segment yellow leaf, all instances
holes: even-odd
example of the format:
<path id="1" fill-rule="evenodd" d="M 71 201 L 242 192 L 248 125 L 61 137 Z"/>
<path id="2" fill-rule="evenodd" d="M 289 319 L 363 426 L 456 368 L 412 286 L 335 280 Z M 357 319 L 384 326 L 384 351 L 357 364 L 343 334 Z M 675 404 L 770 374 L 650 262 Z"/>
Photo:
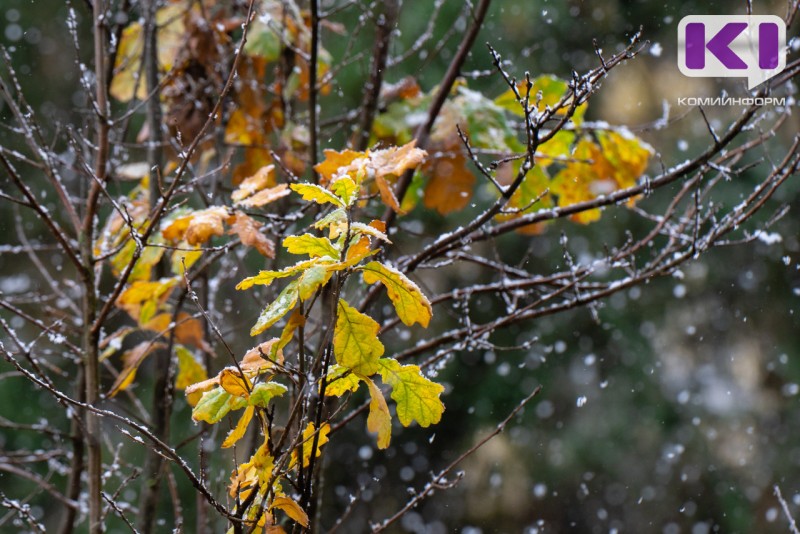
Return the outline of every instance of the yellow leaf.
<path id="1" fill-rule="evenodd" d="M 276 349 L 277 338 L 274 338 L 270 340 L 262 343 L 248 351 L 241 361 L 240 366 L 245 373 L 252 375 L 256 375 L 268 370 L 274 368 L 274 362 L 283 363 L 283 354 L 279 347 Z"/>
<path id="2" fill-rule="evenodd" d="M 178 281 L 178 278 L 163 278 L 157 281 L 137 281 L 132 283 L 119 297 L 116 302 L 117 306 L 125 310 L 130 316 L 138 321 L 140 325 L 144 325 L 155 315 L 159 308 L 168 298 Z"/>
<path id="3" fill-rule="evenodd" d="M 338 260 L 340 256 L 340 252 L 331 242 L 328 238 L 315 236 L 307 233 L 300 236 L 289 236 L 284 239 L 283 245 L 291 254 L 307 254 L 312 257 L 323 257 L 327 256 L 332 258 Z"/>
<path id="4" fill-rule="evenodd" d="M 253 175 L 247 178 L 241 182 L 236 190 L 232 193 L 231 198 L 235 203 L 243 200 L 257 192 L 263 190 L 274 182 L 274 165 L 270 164 L 261 168 Z M 287 185 L 281 184 L 285 190 Z"/>
<path id="5" fill-rule="evenodd" d="M 428 300 L 416 285 L 402 273 L 379 262 L 373 261 L 359 268 L 363 273 L 364 280 L 368 285 L 380 281 L 386 286 L 389 297 L 392 302 L 401 321 L 409 327 L 418 321 L 424 328 L 428 326 L 432 313 L 432 309 Z"/>
<path id="6" fill-rule="evenodd" d="M 423 427 L 438 423 L 444 410 L 444 406 L 439 397 L 444 390 L 443 386 L 433 382 L 422 376 L 419 366 L 413 365 L 402 366 L 395 359 L 384 358 L 379 361 L 381 378 L 384 382 L 392 387 L 391 397 L 397 404 L 397 416 L 403 426 L 409 426 L 414 420 Z"/>
<path id="7" fill-rule="evenodd" d="M 290 191 L 286 184 L 279 184 L 277 186 L 259 191 L 250 197 L 236 203 L 237 206 L 247 207 L 249 208 L 260 207 L 278 200 L 290 194 Z"/>
<path id="8" fill-rule="evenodd" d="M 221 387 L 230 394 L 238 397 L 249 398 L 250 392 L 252 386 L 247 378 L 239 374 L 238 370 L 228 369 L 223 369 L 220 374 L 220 378 L 219 382 Z"/>
<path id="9" fill-rule="evenodd" d="M 125 28 L 121 37 L 114 67 L 114 74 L 110 88 L 110 94 L 119 101 L 126 102 L 135 97 L 142 101 L 147 97 L 147 93 L 144 72 L 141 66 L 141 59 L 144 46 L 144 37 L 141 23 L 133 22 Z M 176 2 L 156 11 L 157 40 L 159 44 L 157 56 L 160 70 L 165 71 L 170 70 L 179 50 L 184 43 L 185 29 L 183 13 L 187 7 L 185 2 Z"/>
<path id="10" fill-rule="evenodd" d="M 233 498 L 239 493 L 241 499 L 245 499 L 249 488 L 262 481 L 268 481 L 271 477 L 274 466 L 274 459 L 270 454 L 266 443 L 263 443 L 249 461 L 241 464 L 237 468 L 231 476 L 231 483 L 229 487 L 229 495 Z"/>
<path id="11" fill-rule="evenodd" d="M 338 363 L 353 370 L 355 372 L 367 376 L 374 374 L 378 369 L 378 359 L 384 354 L 384 347 L 378 338 L 379 324 L 370 317 L 361 313 L 341 298 L 338 304 L 338 314 L 333 337 L 333 349 Z"/>
<path id="12" fill-rule="evenodd" d="M 321 230 L 325 228 L 329 228 L 329 238 L 334 239 L 346 229 L 347 221 L 347 217 L 344 208 L 338 208 L 313 224 L 314 228 Z"/>
<path id="13" fill-rule="evenodd" d="M 199 247 L 195 250 L 184 250 L 191 247 L 187 242 L 183 241 L 177 245 L 178 250 L 173 251 L 170 261 L 171 270 L 173 274 L 180 276 L 184 275 L 184 269 L 190 269 L 195 262 L 201 257 L 203 252 Z"/>
<path id="14" fill-rule="evenodd" d="M 291 340 L 296 330 L 304 326 L 306 321 L 304 315 L 299 308 L 295 308 L 295 309 L 290 316 L 282 332 L 278 342 L 273 345 L 270 354 L 272 357 L 272 353 L 283 349 Z"/>
<path id="15" fill-rule="evenodd" d="M 176 345 L 175 350 L 178 360 L 178 372 L 175 381 L 175 388 L 179 390 L 184 390 L 193 384 L 207 380 L 207 373 L 205 367 L 199 362 L 195 358 L 189 350 L 181 345 Z M 187 395 L 187 399 L 190 405 L 195 406 L 202 395 L 198 392 Z"/>
<path id="16" fill-rule="evenodd" d="M 227 448 L 231 447 L 241 439 L 245 435 L 248 426 L 254 414 L 255 408 L 254 406 L 250 405 L 245 410 L 239 420 L 235 428 L 231 430 L 222 444 L 221 448 Z"/>
<path id="17" fill-rule="evenodd" d="M 259 230 L 263 225 L 242 212 L 237 211 L 232 225 L 229 234 L 237 234 L 244 245 L 253 247 L 262 255 L 269 258 L 274 258 L 275 254 L 274 243 Z"/>
<path id="18" fill-rule="evenodd" d="M 371 398 L 369 406 L 369 413 L 367 421 L 367 427 L 370 432 L 377 433 L 378 436 L 377 445 L 379 449 L 386 449 L 390 443 L 391 435 L 391 416 L 385 398 L 380 390 L 371 379 L 364 377 L 360 377 L 367 383 Z"/>
<path id="19" fill-rule="evenodd" d="M 348 176 L 343 176 L 337 178 L 330 183 L 329 187 L 331 191 L 344 201 L 345 204 L 349 206 L 358 198 L 359 185 Z"/>
<path id="20" fill-rule="evenodd" d="M 354 392 L 358 390 L 361 379 L 348 368 L 337 364 L 330 366 L 327 377 L 325 396 L 335 396 L 339 397 L 348 392 Z"/>
<path id="21" fill-rule="evenodd" d="M 270 509 L 271 510 L 275 508 L 280 509 L 285 512 L 288 516 L 302 526 L 307 528 L 309 524 L 309 520 L 307 514 L 300 506 L 300 505 L 290 498 L 285 496 L 278 496 L 273 499 Z"/>
<path id="22" fill-rule="evenodd" d="M 362 235 L 359 239 L 348 247 L 345 261 L 348 263 L 357 263 L 376 252 L 377 250 L 373 251 L 370 246 L 370 241 L 368 237 Z"/>
<path id="23" fill-rule="evenodd" d="M 315 431 L 316 431 L 314 423 L 309 422 L 303 433 L 303 443 L 302 447 L 303 453 L 303 467 L 308 467 L 312 453 Z M 330 425 L 327 423 L 323 423 L 320 428 L 317 442 L 316 457 L 320 457 L 322 446 L 328 442 L 328 435 L 330 431 Z M 297 450 L 294 450 L 289 464 L 289 470 L 297 464 Z"/>
<path id="24" fill-rule="evenodd" d="M 245 290 L 250 288 L 255 285 L 261 285 L 268 286 L 276 279 L 292 276 L 312 266 L 317 263 L 317 259 L 312 259 L 299 262 L 292 266 L 286 268 L 280 271 L 262 271 L 257 275 L 243 279 L 236 287 L 237 290 Z"/>
<path id="25" fill-rule="evenodd" d="M 290 185 L 291 189 L 301 195 L 304 200 L 309 201 L 313 201 L 319 204 L 331 203 L 339 207 L 345 207 L 344 202 L 339 198 L 329 191 L 317 185 L 308 183 L 299 183 Z"/>
<path id="26" fill-rule="evenodd" d="M 145 341 L 125 352 L 122 357 L 123 367 L 116 379 L 107 396 L 113 397 L 120 391 L 125 389 L 131 384 L 135 377 L 137 369 L 149 354 L 158 349 L 165 348 L 164 344 L 159 342 Z"/>
<path id="27" fill-rule="evenodd" d="M 244 372 L 247 377 L 252 378 L 274 368 L 275 364 L 273 361 L 263 358 L 261 354 L 268 355 L 272 354 L 272 349 L 278 340 L 274 338 L 257 346 L 247 352 L 240 363 L 239 368 Z M 202 380 L 186 387 L 186 394 L 191 395 L 198 394 L 212 389 L 220 384 L 223 373 L 231 372 L 230 368 L 224 369 L 213 378 Z M 278 350 L 274 357 L 276 362 L 283 363 L 283 358 L 282 351 Z M 234 371 L 237 377 L 238 371 Z M 236 387 L 235 384 L 230 387 Z"/>

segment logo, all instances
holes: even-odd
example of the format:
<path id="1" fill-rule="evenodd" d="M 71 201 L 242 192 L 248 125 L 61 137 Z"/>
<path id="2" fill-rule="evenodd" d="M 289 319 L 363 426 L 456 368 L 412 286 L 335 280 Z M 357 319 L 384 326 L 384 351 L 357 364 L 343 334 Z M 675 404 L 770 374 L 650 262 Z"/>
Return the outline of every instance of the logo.
<path id="1" fill-rule="evenodd" d="M 678 28 L 678 63 L 680 71 L 685 75 L 691 77 L 747 77 L 749 90 L 780 73 L 786 66 L 786 26 L 781 18 L 773 15 L 731 16 L 709 15 L 692 15 L 681 19 Z"/>

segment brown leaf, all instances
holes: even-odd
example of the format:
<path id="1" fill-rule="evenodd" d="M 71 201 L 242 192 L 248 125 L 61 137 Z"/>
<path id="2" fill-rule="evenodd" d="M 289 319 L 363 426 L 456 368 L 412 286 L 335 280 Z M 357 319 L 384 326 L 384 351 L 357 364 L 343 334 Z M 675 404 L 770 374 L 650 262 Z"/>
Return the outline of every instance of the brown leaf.
<path id="1" fill-rule="evenodd" d="M 254 247 L 261 255 L 271 258 L 275 258 L 275 250 L 273 242 L 258 230 L 263 225 L 241 212 L 237 211 L 229 234 L 234 234 L 238 235 L 244 245 Z"/>

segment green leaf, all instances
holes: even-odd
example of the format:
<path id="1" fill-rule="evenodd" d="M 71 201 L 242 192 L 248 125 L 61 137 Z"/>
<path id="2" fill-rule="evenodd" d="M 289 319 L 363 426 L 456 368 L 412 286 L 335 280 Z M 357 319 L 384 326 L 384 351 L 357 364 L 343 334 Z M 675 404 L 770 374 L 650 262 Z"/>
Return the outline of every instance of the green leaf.
<path id="1" fill-rule="evenodd" d="M 275 61 L 280 57 L 281 45 L 281 37 L 266 24 L 257 19 L 251 24 L 244 50 L 248 55 L 262 58 L 269 62 Z"/>
<path id="2" fill-rule="evenodd" d="M 257 322 L 251 329 L 250 334 L 252 336 L 258 335 L 274 324 L 293 308 L 297 302 L 299 296 L 298 283 L 298 279 L 289 283 L 273 302 L 263 310 Z"/>
<path id="3" fill-rule="evenodd" d="M 354 392 L 358 390 L 361 379 L 347 367 L 338 364 L 334 364 L 330 366 L 327 376 L 327 383 L 325 393 L 326 396 L 334 396 L 339 397 L 348 392 Z"/>
<path id="4" fill-rule="evenodd" d="M 391 435 L 391 416 L 385 399 L 379 388 L 369 378 L 363 377 L 369 388 L 370 396 L 369 413 L 367 421 L 367 427 L 370 432 L 377 433 L 378 437 L 377 444 L 379 449 L 386 449 L 390 443 Z"/>
<path id="5" fill-rule="evenodd" d="M 322 187 L 315 184 L 306 183 L 290 184 L 290 188 L 302 196 L 303 199 L 307 201 L 312 201 L 321 204 L 331 203 L 339 207 L 345 207 L 345 203 L 341 199 Z"/>
<path id="6" fill-rule="evenodd" d="M 331 242 L 328 238 L 315 236 L 307 233 L 300 236 L 291 236 L 284 238 L 283 245 L 291 254 L 307 254 L 312 257 L 330 257 L 338 261 L 340 256 L 340 252 Z"/>
<path id="7" fill-rule="evenodd" d="M 370 376 L 378 371 L 378 359 L 384 354 L 384 347 L 378 338 L 379 324 L 370 317 L 361 313 L 341 298 L 338 304 L 338 314 L 333 337 L 333 349 L 338 363 L 351 369 L 355 372 L 366 376 Z"/>
<path id="8" fill-rule="evenodd" d="M 254 386 L 250 394 L 249 401 L 250 405 L 263 408 L 267 408 L 270 402 L 273 398 L 282 396 L 288 390 L 285 386 L 279 383 L 273 382 L 262 382 Z"/>
<path id="9" fill-rule="evenodd" d="M 247 405 L 247 400 L 243 398 L 233 396 L 220 387 L 218 387 L 204 393 L 200 400 L 192 411 L 192 418 L 196 421 L 203 421 L 210 424 L 217 423 L 230 412 L 243 408 Z"/>
<path id="10" fill-rule="evenodd" d="M 444 391 L 444 387 L 422 376 L 419 366 L 409 365 L 401 366 L 399 362 L 393 359 L 384 358 L 379 361 L 379 371 L 384 382 L 392 387 L 391 397 L 397 404 L 397 414 L 402 426 L 408 426 L 414 421 L 423 427 L 438 423 L 444 410 L 444 406 L 438 396 Z"/>
<path id="11" fill-rule="evenodd" d="M 380 281 L 386 286 L 388 295 L 394 306 L 401 321 L 409 327 L 418 321 L 423 327 L 427 327 L 432 316 L 432 308 L 427 298 L 413 282 L 399 271 L 376 261 L 372 261 L 359 268 L 363 273 L 364 280 L 368 285 Z"/>

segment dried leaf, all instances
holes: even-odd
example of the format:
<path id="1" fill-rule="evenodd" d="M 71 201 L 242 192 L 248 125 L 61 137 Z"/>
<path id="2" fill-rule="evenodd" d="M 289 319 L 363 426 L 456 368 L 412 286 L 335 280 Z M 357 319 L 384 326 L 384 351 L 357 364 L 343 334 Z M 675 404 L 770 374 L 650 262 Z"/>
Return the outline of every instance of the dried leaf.
<path id="1" fill-rule="evenodd" d="M 232 193 L 231 198 L 234 202 L 239 202 L 256 193 L 266 188 L 274 183 L 274 165 L 268 165 L 261 168 L 253 175 L 247 178 L 241 182 L 236 190 Z M 282 184 L 284 189 L 286 188 L 286 184 Z"/>
<path id="2" fill-rule="evenodd" d="M 244 245 L 253 247 L 261 254 L 266 257 L 271 258 L 275 257 L 274 242 L 260 232 L 261 224 L 238 210 L 235 214 L 234 220 L 229 233 L 238 235 Z"/>

